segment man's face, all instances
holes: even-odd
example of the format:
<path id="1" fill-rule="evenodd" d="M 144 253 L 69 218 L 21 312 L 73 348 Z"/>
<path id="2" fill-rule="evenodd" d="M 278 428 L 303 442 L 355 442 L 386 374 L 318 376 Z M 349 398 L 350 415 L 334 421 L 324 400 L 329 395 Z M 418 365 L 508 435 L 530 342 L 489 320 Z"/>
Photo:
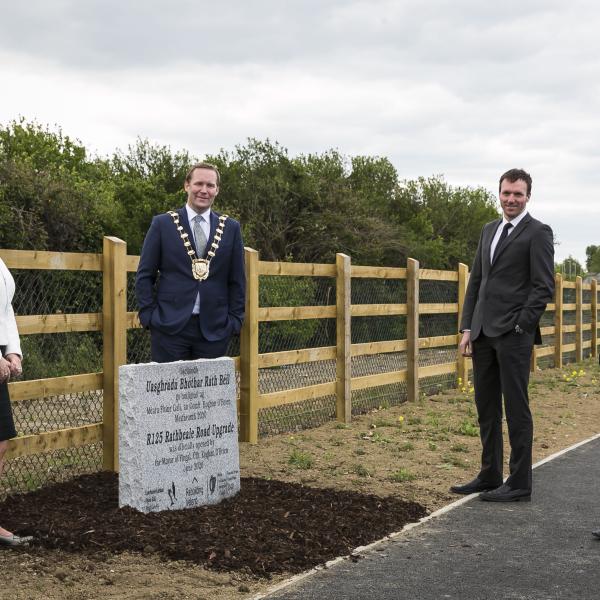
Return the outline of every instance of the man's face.
<path id="1" fill-rule="evenodd" d="M 507 220 L 512 220 L 523 212 L 529 199 L 527 192 L 527 183 L 520 179 L 514 182 L 504 179 L 501 184 L 499 196 L 500 202 L 504 215 Z"/>
<path id="2" fill-rule="evenodd" d="M 184 188 L 188 196 L 187 203 L 192 209 L 198 213 L 202 213 L 212 205 L 219 190 L 217 183 L 217 173 L 209 169 L 198 168 L 193 171 L 191 179 L 184 184 Z"/>

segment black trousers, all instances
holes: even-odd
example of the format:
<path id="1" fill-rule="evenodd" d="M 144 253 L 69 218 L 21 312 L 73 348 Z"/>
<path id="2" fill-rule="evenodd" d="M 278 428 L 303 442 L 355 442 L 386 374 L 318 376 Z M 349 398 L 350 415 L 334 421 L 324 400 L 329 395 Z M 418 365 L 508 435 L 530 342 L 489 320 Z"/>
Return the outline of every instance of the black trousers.
<path id="1" fill-rule="evenodd" d="M 209 341 L 204 338 L 200 328 L 198 316 L 192 315 L 182 332 L 175 335 L 170 335 L 155 329 L 151 329 L 151 352 L 153 361 L 161 363 L 202 358 L 218 358 L 225 355 L 231 338 L 215 341 Z"/>
<path id="2" fill-rule="evenodd" d="M 512 331 L 503 335 L 495 337 L 487 337 L 482 333 L 473 343 L 473 361 L 475 400 L 478 413 L 482 446 L 482 466 L 478 477 L 484 481 L 499 485 L 502 481 L 503 475 L 502 397 L 504 399 L 504 407 L 508 428 L 511 451 L 509 465 L 510 473 L 506 483 L 513 489 L 532 490 L 532 457 L 533 421 L 529 405 L 528 388 L 531 357 L 535 335 L 525 332 L 521 334 Z"/>

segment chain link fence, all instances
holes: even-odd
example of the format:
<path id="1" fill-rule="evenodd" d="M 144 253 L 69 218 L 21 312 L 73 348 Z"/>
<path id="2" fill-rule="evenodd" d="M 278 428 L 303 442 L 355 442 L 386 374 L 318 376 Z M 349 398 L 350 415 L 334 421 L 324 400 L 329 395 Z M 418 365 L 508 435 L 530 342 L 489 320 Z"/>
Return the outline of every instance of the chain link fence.
<path id="1" fill-rule="evenodd" d="M 13 305 L 17 315 L 41 315 L 97 313 L 102 311 L 102 273 L 98 272 L 11 269 L 16 288 Z M 98 372 L 102 372 L 102 333 L 97 331 L 64 333 L 21 335 L 21 344 L 24 359 L 22 381 Z M 12 405 L 16 428 L 19 436 L 30 435 L 102 422 L 103 391 L 99 390 L 52 395 L 26 400 L 13 400 Z M 4 476 L 0 481 L 0 498 L 11 492 L 31 490 L 47 483 L 65 480 L 82 473 L 97 471 L 102 467 L 102 443 L 14 458 L 6 463 Z"/>
<path id="2" fill-rule="evenodd" d="M 584 346 L 586 342 L 591 342 L 592 338 L 591 324 L 592 322 L 592 313 L 590 309 L 589 311 L 583 311 L 582 320 L 583 327 L 582 338 Z M 583 290 L 582 297 L 582 305 L 590 305 L 592 300 L 592 294 L 591 290 Z M 583 348 L 583 358 L 584 360 L 592 356 L 591 343 L 589 348 Z M 585 329 L 587 325 L 589 329 Z"/>
<path id="3" fill-rule="evenodd" d="M 554 354 L 540 357 L 537 360 L 538 369 L 553 368 L 555 365 Z M 549 327 L 554 327 L 555 311 L 551 311 L 546 311 L 542 316 L 540 323 L 540 328 Z M 540 349 L 546 348 L 550 346 L 554 346 L 556 336 L 553 332 L 549 334 L 542 334 L 542 344 L 536 348 Z"/>
<path id="4" fill-rule="evenodd" d="M 459 328 L 458 313 L 442 313 L 440 314 L 424 314 L 419 317 L 419 338 L 425 338 L 443 336 L 456 335 Z M 419 286 L 420 303 L 426 304 L 431 303 L 443 303 L 447 304 L 458 303 L 458 281 L 421 280 Z M 455 342 L 450 345 L 432 348 L 421 349 L 419 353 L 419 366 L 428 366 L 456 362 L 458 357 L 457 350 L 457 343 Z M 429 395 L 437 393 L 441 390 L 456 386 L 457 378 L 456 373 L 448 373 L 425 378 L 420 381 L 420 390 L 422 394 Z"/>
<path id="5" fill-rule="evenodd" d="M 336 304 L 336 280 L 329 277 L 300 277 L 263 275 L 259 277 L 259 306 L 264 307 L 329 306 Z M 266 322 L 259 323 L 259 353 L 269 353 L 310 348 L 321 348 L 336 345 L 336 319 L 303 319 Z M 323 397 L 282 406 L 266 408 L 259 411 L 259 436 L 268 435 L 318 426 L 334 418 L 336 399 L 333 394 Z M 312 362 L 263 368 L 259 369 L 259 393 L 263 394 L 334 381 L 336 377 L 336 360 L 321 360 Z"/>
<path id="6" fill-rule="evenodd" d="M 335 304 L 335 282 L 334 278 L 286 277 L 262 276 L 260 280 L 261 306 L 325 306 Z M 335 345 L 335 320 L 331 319 L 261 323 L 259 331 L 259 352 L 270 352 Z M 316 426 L 335 418 L 336 399 L 333 394 L 312 400 L 260 410 L 259 416 L 259 435 L 266 435 Z M 335 359 L 262 369 L 259 374 L 260 393 L 265 393 L 335 381 L 336 375 Z M 406 339 L 407 320 L 405 315 L 351 317 L 351 342 L 355 344 L 401 340 Z M 353 278 L 351 285 L 351 305 L 378 304 L 405 304 L 407 300 L 407 284 L 405 279 Z M 360 414 L 376 408 L 398 405 L 407 400 L 407 387 L 404 381 L 352 391 L 352 414 Z M 375 376 L 406 369 L 407 359 L 405 351 L 351 357 L 351 377 Z M 422 280 L 420 284 L 420 303 L 456 303 L 458 299 L 458 286 L 457 282 Z M 427 314 L 420 317 L 419 337 L 455 336 L 457 329 L 457 314 Z M 456 361 L 456 343 L 447 346 L 421 349 L 419 353 L 419 367 Z M 419 383 L 423 394 L 430 394 L 456 384 L 456 374 L 450 373 L 426 378 Z M 288 295 L 280 294 L 283 289 L 289 290 Z"/>
<path id="7" fill-rule="evenodd" d="M 102 309 L 102 272 L 22 270 L 12 270 L 16 283 L 15 312 L 20 315 L 99 313 Z M 102 371 L 102 332 L 73 332 L 69 333 L 23 335 L 24 379 L 29 380 Z M 12 402 L 18 435 L 28 435 L 102 422 L 102 389 Z M 5 476 L 0 482 L 0 497 L 12 491 L 25 491 L 47 483 L 66 479 L 81 473 L 100 470 L 102 466 L 102 443 L 12 459 L 7 463 Z M 336 320 L 331 318 L 263 322 L 259 323 L 259 353 L 273 353 L 308 348 L 330 348 L 336 345 Z M 262 275 L 259 279 L 259 303 L 261 307 L 330 306 L 336 304 L 336 282 L 334 277 L 301 277 Z M 263 409 L 259 413 L 259 435 L 263 436 L 315 427 L 335 418 L 336 398 L 333 394 L 311 400 Z M 263 394 L 336 381 L 336 364 L 334 358 L 259 369 L 259 392 Z M 406 340 L 406 315 L 351 317 L 352 344 Z M 403 279 L 352 278 L 351 304 L 406 304 L 408 283 Z M 407 383 L 399 382 L 352 391 L 352 414 L 364 413 L 374 408 L 398 405 L 407 400 Z M 372 355 L 352 356 L 351 363 L 352 377 L 375 376 L 406 369 L 407 359 L 405 350 Z M 423 279 L 419 282 L 420 304 L 454 304 L 458 302 L 458 282 Z M 419 338 L 456 335 L 458 327 L 456 313 L 419 315 Z M 127 363 L 142 363 L 151 361 L 149 331 L 137 328 L 127 330 Z M 419 349 L 419 367 L 456 362 L 457 357 L 456 342 L 445 346 Z M 419 380 L 421 394 L 431 394 L 456 385 L 456 373 L 448 373 Z M 134 273 L 127 273 L 127 311 L 136 312 Z M 228 350 L 228 356 L 239 356 L 239 337 L 234 337 Z M 554 325 L 554 312 L 546 312 L 542 317 L 541 328 Z M 563 303 L 575 303 L 575 289 L 564 289 Z M 564 311 L 564 325 L 575 325 L 575 311 Z M 539 358 L 539 367 L 554 367 L 554 356 Z M 554 345 L 555 335 L 544 335 L 542 347 Z M 563 344 L 574 343 L 575 333 L 564 333 Z M 563 357 L 565 365 L 575 360 L 575 352 L 568 352 Z M 591 303 L 591 294 L 587 289 L 583 296 L 583 304 Z M 584 324 L 592 322 L 589 311 L 584 313 Z M 584 340 L 591 340 L 591 331 L 584 331 Z M 590 349 L 584 349 L 584 357 L 590 356 Z"/>

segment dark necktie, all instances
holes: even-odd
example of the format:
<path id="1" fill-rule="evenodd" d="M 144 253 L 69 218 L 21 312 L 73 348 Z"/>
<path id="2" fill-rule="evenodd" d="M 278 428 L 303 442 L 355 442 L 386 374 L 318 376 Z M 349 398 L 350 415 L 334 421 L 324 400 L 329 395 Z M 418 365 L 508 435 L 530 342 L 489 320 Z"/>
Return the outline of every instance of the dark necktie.
<path id="1" fill-rule="evenodd" d="M 513 227 L 512 223 L 506 223 L 504 226 L 497 244 L 494 250 L 493 259 L 492 257 L 492 262 L 494 262 L 499 248 L 508 235 L 509 230 Z"/>

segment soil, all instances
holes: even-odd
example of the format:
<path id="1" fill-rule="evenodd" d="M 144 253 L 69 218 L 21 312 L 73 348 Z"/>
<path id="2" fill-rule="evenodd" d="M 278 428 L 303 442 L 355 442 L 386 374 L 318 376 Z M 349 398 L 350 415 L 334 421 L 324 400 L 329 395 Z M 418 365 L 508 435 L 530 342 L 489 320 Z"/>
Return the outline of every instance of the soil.
<path id="1" fill-rule="evenodd" d="M 453 483 L 467 481 L 478 471 L 480 448 L 471 388 L 467 382 L 462 390 L 447 391 L 411 404 L 377 410 L 353 419 L 352 425 L 329 423 L 316 429 L 270 437 L 253 446 L 241 443 L 242 490 L 239 495 L 217 506 L 145 515 L 130 509 L 118 509 L 116 476 L 108 473 L 91 474 L 24 495 L 10 497 L 0 505 L 1 523 L 19 533 L 35 535 L 35 544 L 19 550 L 0 548 L 2 575 L 0 598 L 90 599 L 95 598 L 194 599 L 218 597 L 222 600 L 249 598 L 286 577 L 382 537 L 456 499 L 447 489 Z M 534 461 L 600 432 L 600 366 L 589 362 L 559 370 L 540 371 L 531 376 L 530 393 L 534 424 Z"/>
<path id="2" fill-rule="evenodd" d="M 17 532 L 35 537 L 32 546 L 63 550 L 92 558 L 126 551 L 157 555 L 164 560 L 184 560 L 218 571 L 243 571 L 265 579 L 276 573 L 298 573 L 338 556 L 351 553 L 355 547 L 367 544 L 426 515 L 427 511 L 420 505 L 394 497 L 381 498 L 350 491 L 312 488 L 298 484 L 243 477 L 240 494 L 217 505 L 188 509 L 144 514 L 130 507 L 118 508 L 118 477 L 115 473 L 103 472 L 79 477 L 69 482 L 56 484 L 25 495 L 11 496 L 2 506 L 3 519 L 12 524 Z"/>

